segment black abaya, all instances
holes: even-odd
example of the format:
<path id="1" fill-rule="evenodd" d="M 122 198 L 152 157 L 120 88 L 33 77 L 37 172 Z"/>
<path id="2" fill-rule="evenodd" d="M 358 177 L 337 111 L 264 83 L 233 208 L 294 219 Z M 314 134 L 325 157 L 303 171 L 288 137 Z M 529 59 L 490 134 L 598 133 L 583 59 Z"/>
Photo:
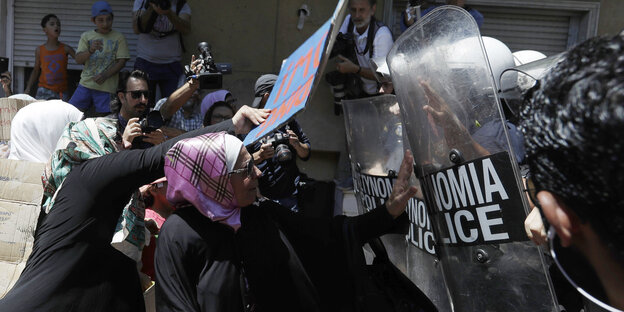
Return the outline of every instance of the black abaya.
<path id="1" fill-rule="evenodd" d="M 57 194 L 54 209 L 40 221 L 35 236 L 33 250 L 20 277 L 15 285 L 0 302 L 0 311 L 144 311 L 144 302 L 135 262 L 113 248 L 110 244 L 119 217 L 123 208 L 137 188 L 164 175 L 164 155 L 178 140 L 207 133 L 232 130 L 232 121 L 225 121 L 219 124 L 190 132 L 148 149 L 123 151 L 89 160 L 74 167 L 67 176 Z"/>

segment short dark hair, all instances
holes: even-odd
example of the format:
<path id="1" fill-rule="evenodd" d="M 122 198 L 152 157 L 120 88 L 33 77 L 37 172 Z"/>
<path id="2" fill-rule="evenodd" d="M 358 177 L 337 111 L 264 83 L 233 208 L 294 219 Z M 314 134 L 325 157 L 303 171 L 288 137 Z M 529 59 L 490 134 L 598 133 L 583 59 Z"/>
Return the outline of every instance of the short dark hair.
<path id="1" fill-rule="evenodd" d="M 44 16 L 41 21 L 41 27 L 44 28 L 45 28 L 47 23 L 51 18 L 55 18 L 60 21 L 61 20 L 54 14 L 48 14 Z"/>
<path id="2" fill-rule="evenodd" d="M 211 118 L 214 111 L 217 107 L 226 107 L 232 110 L 233 114 L 235 113 L 235 109 L 228 103 L 224 101 L 216 101 L 206 112 L 206 113 L 203 118 L 203 125 L 204 127 L 210 125 Z"/>
<path id="3" fill-rule="evenodd" d="M 110 103 L 110 111 L 113 113 L 119 113 L 122 104 L 118 97 L 117 92 L 125 92 L 127 87 L 127 83 L 130 78 L 140 79 L 149 82 L 148 74 L 140 70 L 136 69 L 130 72 L 128 71 L 120 71 L 119 76 L 117 90 L 112 99 Z"/>
<path id="4" fill-rule="evenodd" d="M 534 181 L 540 189 L 547 190 L 558 196 L 585 222 L 589 222 L 592 228 L 620 260 L 624 260 L 624 135 L 624 46 L 624 36 L 598 37 L 587 40 L 566 53 L 565 57 L 545 76 L 528 96 L 521 113 L 521 128 L 524 134 L 527 161 Z"/>

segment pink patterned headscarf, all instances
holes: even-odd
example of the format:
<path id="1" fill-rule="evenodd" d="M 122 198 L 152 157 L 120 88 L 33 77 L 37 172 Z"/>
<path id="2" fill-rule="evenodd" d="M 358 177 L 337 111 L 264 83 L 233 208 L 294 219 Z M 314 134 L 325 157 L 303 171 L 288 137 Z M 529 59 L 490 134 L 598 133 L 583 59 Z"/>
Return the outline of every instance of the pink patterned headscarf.
<path id="1" fill-rule="evenodd" d="M 236 138 L 223 132 L 207 134 L 179 141 L 167 152 L 165 160 L 165 175 L 168 181 L 167 198 L 171 203 L 178 207 L 190 203 L 204 215 L 212 220 L 226 224 L 237 230 L 240 226 L 240 208 L 235 198 L 230 179 L 229 173 L 233 168 L 242 147 L 242 142 Z"/>

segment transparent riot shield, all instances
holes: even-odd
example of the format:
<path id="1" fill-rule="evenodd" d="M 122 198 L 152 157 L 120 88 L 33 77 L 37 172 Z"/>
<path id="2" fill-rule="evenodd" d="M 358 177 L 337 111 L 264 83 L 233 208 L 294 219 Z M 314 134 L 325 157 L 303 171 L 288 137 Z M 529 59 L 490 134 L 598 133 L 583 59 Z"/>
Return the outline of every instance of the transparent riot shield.
<path id="1" fill-rule="evenodd" d="M 405 147 L 399 106 L 394 95 L 383 95 L 369 98 L 343 101 L 344 115 L 355 190 L 359 212 L 363 213 L 379 207 L 390 196 L 393 184 L 401 164 Z M 426 209 L 421 192 L 410 200 L 406 211 L 409 220 L 402 232 L 384 235 L 382 240 L 387 249 L 390 260 L 409 277 L 440 311 L 450 311 L 450 302 L 444 284 L 441 268 L 435 252 L 435 242 L 433 226 Z M 419 182 L 414 178 L 414 184 Z"/>
<path id="2" fill-rule="evenodd" d="M 514 155 L 510 150 L 509 135 L 503 120 L 492 74 L 476 23 L 466 11 L 458 7 L 444 6 L 434 10 L 421 19 L 398 38 L 387 57 L 403 119 L 403 125 L 415 158 L 415 172 L 421 182 L 426 203 L 437 233 L 437 249 L 454 311 L 555 311 L 557 306 L 542 251 L 527 239 L 523 226 L 527 205 Z"/>

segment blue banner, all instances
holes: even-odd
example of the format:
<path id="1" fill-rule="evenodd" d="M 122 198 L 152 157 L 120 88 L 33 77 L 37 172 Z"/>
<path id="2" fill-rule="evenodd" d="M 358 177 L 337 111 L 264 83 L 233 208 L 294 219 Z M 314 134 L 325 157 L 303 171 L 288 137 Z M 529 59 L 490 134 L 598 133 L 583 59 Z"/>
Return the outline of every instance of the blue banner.
<path id="1" fill-rule="evenodd" d="M 317 77 L 322 70 L 321 65 L 325 66 L 328 55 L 326 48 L 333 46 L 333 39 L 337 33 L 337 30 L 332 31 L 332 24 L 337 21 L 343 22 L 346 5 L 344 0 L 339 2 L 334 15 L 298 48 L 295 52 L 290 55 L 282 66 L 278 78 L 264 108 L 273 109 L 267 120 L 251 131 L 246 137 L 243 143 L 247 146 L 266 136 L 288 122 L 297 113 L 303 110 L 311 97 L 313 90 L 317 83 Z"/>

